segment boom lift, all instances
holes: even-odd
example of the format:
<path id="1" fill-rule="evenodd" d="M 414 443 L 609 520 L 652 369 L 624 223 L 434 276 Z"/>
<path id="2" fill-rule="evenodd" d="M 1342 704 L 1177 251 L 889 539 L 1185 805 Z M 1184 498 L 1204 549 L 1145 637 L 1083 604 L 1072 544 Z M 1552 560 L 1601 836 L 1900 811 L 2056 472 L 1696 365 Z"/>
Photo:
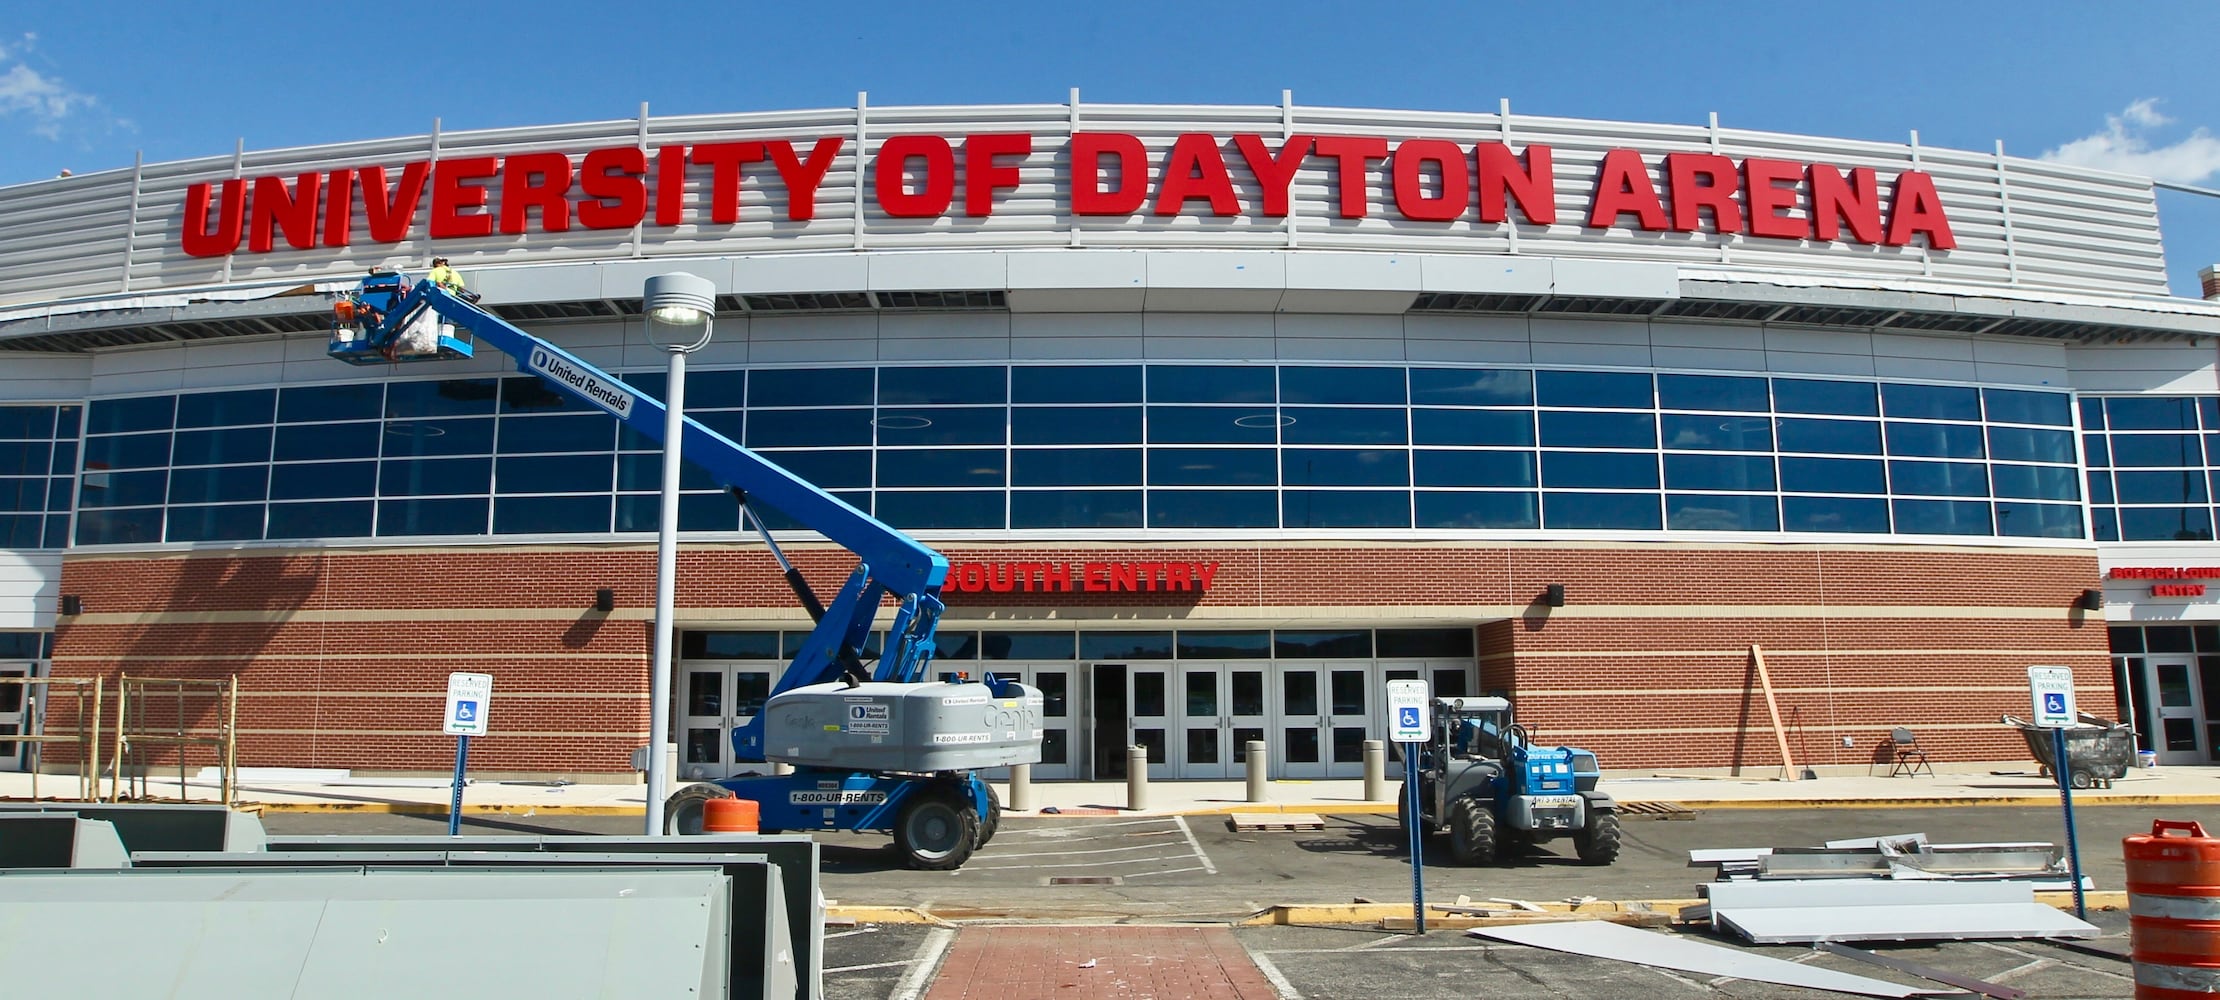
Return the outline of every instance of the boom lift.
<path id="1" fill-rule="evenodd" d="M 738 762 L 792 764 L 791 775 L 743 774 L 682 789 L 671 798 L 666 820 L 676 833 L 698 831 L 702 799 L 735 795 L 758 802 L 761 830 L 889 831 L 908 864 L 925 870 L 958 868 L 997 828 L 1001 803 L 975 770 L 1041 760 L 1043 696 L 1037 689 L 988 676 L 978 683 L 959 675 L 930 677 L 947 562 L 941 554 L 688 417 L 682 431 L 683 453 L 732 493 L 816 625 L 754 720 L 730 733 Z M 608 374 L 440 287 L 388 271 L 374 272 L 335 307 L 330 357 L 360 365 L 472 357 L 479 342 L 509 354 L 519 368 L 654 439 L 662 440 L 667 407 Z M 769 505 L 859 556 L 859 564 L 830 604 L 822 604 L 750 508 L 755 501 Z M 874 666 L 861 657 L 885 596 L 897 602 L 881 655 Z"/>

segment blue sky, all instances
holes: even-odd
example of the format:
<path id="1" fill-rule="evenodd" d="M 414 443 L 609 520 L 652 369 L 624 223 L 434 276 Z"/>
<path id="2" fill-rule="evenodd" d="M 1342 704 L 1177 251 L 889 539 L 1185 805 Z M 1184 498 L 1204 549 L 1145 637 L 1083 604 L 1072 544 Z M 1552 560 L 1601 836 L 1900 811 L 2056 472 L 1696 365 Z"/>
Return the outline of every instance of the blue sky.
<path id="1" fill-rule="evenodd" d="M 1836 4 L 1727 2 L 1385 3 L 980 3 L 824 4 L 571 2 L 378 5 L 231 0 L 221 5 L 142 2 L 13 3 L 0 7 L 0 185 L 129 165 L 138 150 L 151 162 L 230 153 L 237 138 L 263 149 L 427 132 L 435 115 L 453 130 L 630 117 L 644 99 L 654 115 L 849 106 L 860 89 L 876 104 L 1060 102 L 1075 85 L 1085 100 L 1217 104 L 1276 103 L 1283 87 L 1305 104 L 1487 112 L 1508 96 L 1515 111 L 1584 118 L 1700 123 L 1714 110 L 1726 126 L 1899 142 L 1914 128 L 1926 144 L 2062 158 L 2220 189 L 2220 94 L 2210 74 L 2220 33 L 2220 3 L 2167 0 L 2099 4 L 1976 0 Z M 2161 192 L 2160 207 L 2175 291 L 2194 295 L 2197 267 L 2220 262 L 2220 199 Z"/>

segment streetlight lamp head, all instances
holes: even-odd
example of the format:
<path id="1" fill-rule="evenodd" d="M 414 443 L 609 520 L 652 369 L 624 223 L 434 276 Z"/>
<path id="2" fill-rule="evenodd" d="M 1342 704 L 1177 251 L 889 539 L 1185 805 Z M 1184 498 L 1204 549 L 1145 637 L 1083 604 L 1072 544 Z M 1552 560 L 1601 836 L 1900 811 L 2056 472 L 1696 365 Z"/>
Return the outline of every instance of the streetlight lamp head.
<path id="1" fill-rule="evenodd" d="M 653 343 L 668 350 L 690 352 L 704 346 L 710 338 L 715 308 L 716 288 L 712 281 L 692 274 L 673 273 L 653 276 L 646 280 L 643 302 L 647 315 L 647 337 Z"/>

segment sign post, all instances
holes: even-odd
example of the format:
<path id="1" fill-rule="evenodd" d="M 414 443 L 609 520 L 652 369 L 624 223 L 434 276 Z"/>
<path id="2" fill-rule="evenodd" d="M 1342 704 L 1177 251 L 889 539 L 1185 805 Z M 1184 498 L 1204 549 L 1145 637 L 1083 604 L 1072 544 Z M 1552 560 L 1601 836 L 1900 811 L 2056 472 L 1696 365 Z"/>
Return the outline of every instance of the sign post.
<path id="1" fill-rule="evenodd" d="M 485 734 L 493 678 L 487 674 L 457 672 L 449 675 L 443 720 L 443 732 L 458 737 L 448 829 L 449 836 L 459 836 L 461 812 L 470 736 Z"/>
<path id="2" fill-rule="evenodd" d="M 1420 680 L 1391 680 L 1386 683 L 1386 698 L 1392 739 L 1401 745 L 1405 771 L 1403 809 L 1412 875 L 1414 930 L 1421 937 L 1426 932 L 1423 876 L 1424 864 L 1419 772 L 1418 765 L 1419 747 L 1431 739 L 1428 684 Z"/>
<path id="3" fill-rule="evenodd" d="M 2079 861 L 2077 832 L 2073 809 L 2066 729 L 2074 725 L 2076 717 L 2071 669 L 2059 666 L 2031 666 L 2027 668 L 2030 687 L 2033 724 L 2050 730 L 2052 749 L 2052 773 L 2060 791 L 2065 823 L 2069 860 L 2077 917 L 2086 918 L 2082 869 Z"/>

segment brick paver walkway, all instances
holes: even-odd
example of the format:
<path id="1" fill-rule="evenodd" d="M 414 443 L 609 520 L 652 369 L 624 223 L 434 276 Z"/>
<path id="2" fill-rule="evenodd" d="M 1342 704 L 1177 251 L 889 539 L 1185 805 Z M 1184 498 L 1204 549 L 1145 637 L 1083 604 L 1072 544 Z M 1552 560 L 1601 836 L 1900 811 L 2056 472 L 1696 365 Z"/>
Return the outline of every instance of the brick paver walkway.
<path id="1" fill-rule="evenodd" d="M 1013 925 L 960 930 L 925 1000 L 1023 1000 L 1111 998 L 1275 1000 L 1277 993 L 1229 929 L 1222 927 Z"/>

